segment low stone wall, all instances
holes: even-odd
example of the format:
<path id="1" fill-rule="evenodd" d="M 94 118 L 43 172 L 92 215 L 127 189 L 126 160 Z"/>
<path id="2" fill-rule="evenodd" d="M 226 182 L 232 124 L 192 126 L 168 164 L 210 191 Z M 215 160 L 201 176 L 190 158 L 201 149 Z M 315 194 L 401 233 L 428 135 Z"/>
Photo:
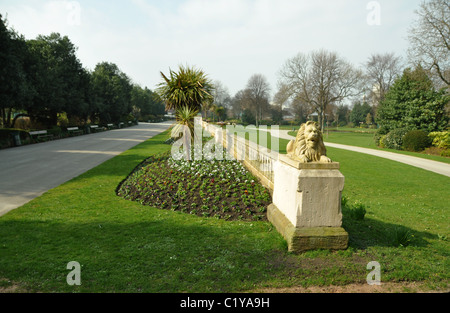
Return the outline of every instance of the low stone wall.
<path id="1" fill-rule="evenodd" d="M 203 122 L 203 128 L 216 138 L 216 142 L 221 143 L 234 158 L 242 162 L 250 172 L 258 178 L 263 185 L 273 192 L 274 188 L 274 173 L 273 169 L 275 163 L 278 159 L 279 154 L 244 138 L 235 133 L 231 134 L 228 130 L 218 126 Z"/>

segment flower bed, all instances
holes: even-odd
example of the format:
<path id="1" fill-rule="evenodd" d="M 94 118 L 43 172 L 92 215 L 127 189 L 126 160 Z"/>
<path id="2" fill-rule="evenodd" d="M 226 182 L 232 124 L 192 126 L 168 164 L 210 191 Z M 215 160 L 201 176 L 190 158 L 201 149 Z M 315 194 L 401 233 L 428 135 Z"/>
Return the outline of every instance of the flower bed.
<path id="1" fill-rule="evenodd" d="M 193 161 L 175 160 L 168 154 L 149 158 L 136 169 L 118 188 L 117 194 L 123 198 L 139 202 L 144 205 L 187 213 L 205 217 L 213 217 L 228 220 L 266 220 L 266 208 L 271 202 L 271 196 L 268 190 L 259 183 L 253 175 L 249 173 L 241 163 L 235 160 L 212 160 Z"/>

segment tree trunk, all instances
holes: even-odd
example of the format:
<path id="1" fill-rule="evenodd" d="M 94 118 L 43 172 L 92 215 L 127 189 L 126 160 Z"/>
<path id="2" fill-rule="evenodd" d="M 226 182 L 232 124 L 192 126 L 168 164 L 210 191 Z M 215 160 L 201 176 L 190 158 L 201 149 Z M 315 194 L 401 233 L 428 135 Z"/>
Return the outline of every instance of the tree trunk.
<path id="1" fill-rule="evenodd" d="M 1 115 L 0 116 L 1 120 L 1 124 L 0 124 L 2 127 L 3 128 L 4 128 L 5 118 L 5 109 L 3 108 L 2 107 L 0 111 Z"/>
<path id="2" fill-rule="evenodd" d="M 9 108 L 9 109 L 6 116 L 6 122 L 4 123 L 6 127 L 7 128 L 11 128 L 14 126 L 12 125 L 11 124 L 11 120 L 12 108 Z"/>

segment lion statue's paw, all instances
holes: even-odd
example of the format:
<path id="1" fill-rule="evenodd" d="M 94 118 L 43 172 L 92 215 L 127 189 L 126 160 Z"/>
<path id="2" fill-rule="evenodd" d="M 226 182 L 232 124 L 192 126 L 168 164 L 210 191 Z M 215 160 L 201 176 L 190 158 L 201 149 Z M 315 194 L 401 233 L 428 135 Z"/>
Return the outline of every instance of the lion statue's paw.
<path id="1" fill-rule="evenodd" d="M 320 161 L 318 162 L 325 163 L 332 163 L 332 160 L 326 156 L 322 155 L 320 158 Z"/>

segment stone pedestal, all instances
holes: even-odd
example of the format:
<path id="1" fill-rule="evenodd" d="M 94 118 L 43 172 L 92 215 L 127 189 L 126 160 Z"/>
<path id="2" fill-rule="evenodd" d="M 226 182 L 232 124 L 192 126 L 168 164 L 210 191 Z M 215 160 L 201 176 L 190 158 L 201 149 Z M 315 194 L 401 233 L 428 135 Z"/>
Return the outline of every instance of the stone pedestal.
<path id="1" fill-rule="evenodd" d="M 299 252 L 316 249 L 346 249 L 348 245 L 348 235 L 342 227 L 341 196 L 345 179 L 339 170 L 339 163 L 301 163 L 281 154 L 274 166 L 274 184 L 273 203 L 268 210 L 268 218 L 287 241 L 289 250 L 293 252 Z"/>

